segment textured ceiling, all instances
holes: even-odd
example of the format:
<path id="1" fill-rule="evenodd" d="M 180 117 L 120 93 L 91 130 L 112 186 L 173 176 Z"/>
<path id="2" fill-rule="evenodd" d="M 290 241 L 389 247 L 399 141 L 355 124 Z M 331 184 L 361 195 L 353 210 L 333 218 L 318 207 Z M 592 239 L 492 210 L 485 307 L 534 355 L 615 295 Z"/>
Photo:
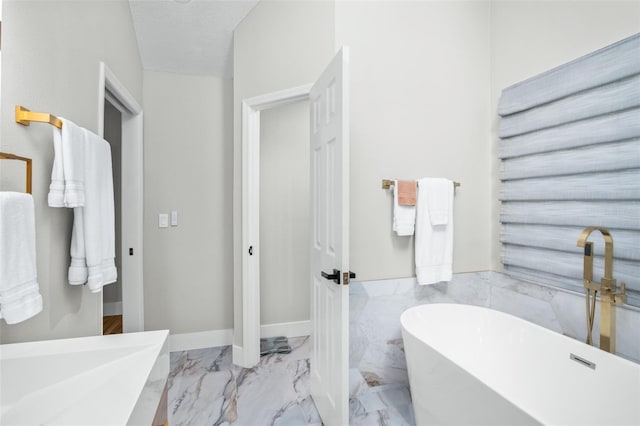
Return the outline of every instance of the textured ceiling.
<path id="1" fill-rule="evenodd" d="M 232 46 L 234 29 L 256 4 L 258 0 L 129 0 L 133 22 L 144 69 L 195 75 L 210 75 L 227 78 L 231 78 L 233 74 Z"/>

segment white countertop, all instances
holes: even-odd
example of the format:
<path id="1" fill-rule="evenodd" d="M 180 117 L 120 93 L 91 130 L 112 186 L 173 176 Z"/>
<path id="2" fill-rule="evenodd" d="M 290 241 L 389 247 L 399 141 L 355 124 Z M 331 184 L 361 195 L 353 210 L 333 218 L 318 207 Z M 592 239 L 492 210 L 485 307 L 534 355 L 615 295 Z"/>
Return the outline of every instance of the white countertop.
<path id="1" fill-rule="evenodd" d="M 146 332 L 0 345 L 0 424 L 5 425 L 37 424 L 42 425 L 151 425 L 169 370 L 168 330 Z"/>

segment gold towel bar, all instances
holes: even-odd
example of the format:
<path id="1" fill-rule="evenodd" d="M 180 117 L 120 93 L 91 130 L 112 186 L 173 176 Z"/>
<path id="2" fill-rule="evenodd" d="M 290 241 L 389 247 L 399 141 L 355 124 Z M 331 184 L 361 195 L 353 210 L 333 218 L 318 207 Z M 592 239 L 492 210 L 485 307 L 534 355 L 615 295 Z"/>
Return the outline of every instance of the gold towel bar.
<path id="1" fill-rule="evenodd" d="M 55 116 L 48 113 L 33 112 L 19 105 L 15 105 L 15 121 L 22 125 L 29 126 L 32 121 L 48 123 L 58 128 L 62 128 L 62 121 Z"/>
<path id="2" fill-rule="evenodd" d="M 26 192 L 30 194 L 32 193 L 32 159 L 18 156 L 13 154 L 0 152 L 0 159 L 8 159 L 24 161 L 26 164 Z"/>
<path id="3" fill-rule="evenodd" d="M 392 186 L 394 185 L 394 180 L 384 179 L 382 181 L 382 189 L 388 189 Z M 454 189 L 462 185 L 458 182 L 453 182 L 454 188 Z"/>

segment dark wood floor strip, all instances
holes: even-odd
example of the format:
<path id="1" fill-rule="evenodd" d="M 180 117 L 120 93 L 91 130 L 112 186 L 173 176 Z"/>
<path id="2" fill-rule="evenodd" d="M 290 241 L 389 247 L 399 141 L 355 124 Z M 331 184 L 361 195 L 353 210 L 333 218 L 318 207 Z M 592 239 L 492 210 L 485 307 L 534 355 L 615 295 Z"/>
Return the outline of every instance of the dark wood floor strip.
<path id="1" fill-rule="evenodd" d="M 103 316 L 103 335 L 112 334 L 120 334 L 123 332 L 122 323 L 122 315 L 117 315 L 113 316 Z"/>

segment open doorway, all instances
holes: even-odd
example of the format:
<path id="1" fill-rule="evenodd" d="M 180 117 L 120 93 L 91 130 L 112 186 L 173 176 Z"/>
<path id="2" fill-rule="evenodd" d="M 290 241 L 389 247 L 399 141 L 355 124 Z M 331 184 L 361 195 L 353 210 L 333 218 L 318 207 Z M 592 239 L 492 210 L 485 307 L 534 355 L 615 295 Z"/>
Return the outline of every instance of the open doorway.
<path id="1" fill-rule="evenodd" d="M 105 99 L 104 104 L 104 139 L 110 144 L 111 150 L 113 179 L 115 218 L 115 260 L 118 276 L 117 281 L 103 288 L 103 334 L 118 334 L 123 332 L 122 289 L 122 282 L 123 278 L 121 265 L 122 261 L 122 158 L 122 113 L 111 103 Z"/>
<path id="2" fill-rule="evenodd" d="M 337 54 L 314 84 L 271 93 L 243 100 L 242 105 L 241 150 L 242 170 L 241 191 L 242 231 L 241 286 L 235 294 L 242 308 L 241 321 L 235 321 L 234 330 L 240 337 L 233 342 L 233 364 L 249 368 L 257 364 L 260 351 L 260 300 L 261 260 L 260 187 L 261 111 L 308 100 L 310 141 L 309 180 L 310 219 L 309 223 L 310 289 L 312 339 L 310 359 L 311 395 L 325 424 L 348 424 L 348 283 L 356 275 L 349 270 L 349 101 L 348 78 L 349 62 L 348 47 L 344 46 Z"/>
<path id="3" fill-rule="evenodd" d="M 309 159 L 310 142 L 309 131 L 309 101 L 302 101 L 262 111 L 260 130 L 261 135 L 260 156 L 260 287 L 260 338 L 265 339 L 277 337 L 281 339 L 310 335 L 310 287 L 308 281 L 310 271 L 309 248 L 310 241 L 309 232 L 309 176 L 310 172 Z M 272 350 L 287 349 L 287 344 L 273 345 Z"/>
<path id="4" fill-rule="evenodd" d="M 289 325 L 290 331 L 285 331 L 285 327 L 279 327 L 275 334 L 284 334 L 293 338 L 299 327 L 292 327 L 302 321 L 307 323 L 306 334 L 310 333 L 309 316 L 309 251 L 309 123 L 308 100 L 263 111 L 261 116 L 260 179 L 260 239 L 261 247 L 260 270 L 261 337 L 272 337 L 268 331 L 276 324 Z"/>
<path id="5" fill-rule="evenodd" d="M 233 363 L 250 369 L 258 363 L 260 354 L 260 338 L 269 336 L 261 331 L 261 295 L 260 284 L 262 263 L 261 258 L 261 212 L 260 208 L 261 192 L 260 186 L 261 172 L 261 133 L 260 128 L 261 112 L 272 109 L 294 104 L 302 103 L 308 107 L 311 84 L 243 100 L 242 105 L 242 190 L 242 294 L 241 298 L 242 312 L 242 323 L 234 325 L 234 333 L 241 335 L 242 345 L 233 344 Z"/>
<path id="6" fill-rule="evenodd" d="M 101 62 L 100 69 L 98 107 L 98 134 L 111 143 L 114 169 L 114 189 L 116 212 L 116 258 L 120 287 L 115 284 L 108 285 L 98 301 L 98 312 L 102 312 L 106 315 L 120 311 L 121 315 L 122 333 L 144 331 L 143 252 L 143 111 L 136 99 L 105 64 Z M 104 315 L 98 315 L 98 334 L 102 334 L 104 329 Z"/>

